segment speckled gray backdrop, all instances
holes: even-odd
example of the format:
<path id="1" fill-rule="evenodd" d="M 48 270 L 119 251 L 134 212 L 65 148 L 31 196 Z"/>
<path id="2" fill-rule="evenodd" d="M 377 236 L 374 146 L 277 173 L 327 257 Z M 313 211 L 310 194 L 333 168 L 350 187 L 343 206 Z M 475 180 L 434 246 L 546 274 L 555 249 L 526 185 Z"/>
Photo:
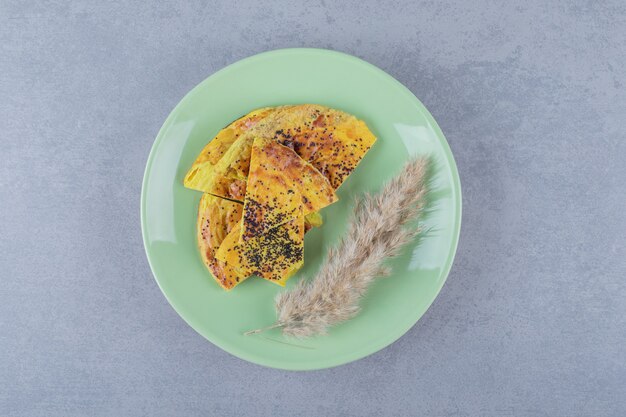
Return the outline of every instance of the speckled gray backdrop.
<path id="1" fill-rule="evenodd" d="M 0 414 L 4 416 L 447 416 L 626 416 L 626 185 L 626 2 L 592 2 L 525 1 L 506 6 L 490 1 L 341 1 L 274 2 L 268 0 L 214 3 L 157 1 L 151 5 L 125 2 L 0 1 Z M 246 363 L 216 348 L 188 327 L 168 304 L 152 278 L 143 250 L 139 222 L 139 196 L 144 165 L 153 140 L 165 117 L 186 92 L 211 73 L 242 58 L 270 49 L 301 46 L 322 47 L 354 54 L 386 70 L 413 91 L 432 112 L 450 142 L 462 177 L 464 213 L 461 239 L 456 261 L 444 289 L 422 320 L 394 345 L 361 361 L 330 370 L 302 373 L 273 370 Z"/>

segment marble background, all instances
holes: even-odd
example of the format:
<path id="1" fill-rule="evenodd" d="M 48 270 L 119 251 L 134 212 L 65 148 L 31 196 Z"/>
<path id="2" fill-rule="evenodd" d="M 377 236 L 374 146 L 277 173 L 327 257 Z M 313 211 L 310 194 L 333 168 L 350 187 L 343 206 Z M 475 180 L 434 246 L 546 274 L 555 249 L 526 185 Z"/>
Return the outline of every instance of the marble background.
<path id="1" fill-rule="evenodd" d="M 228 2 L 23 1 L 2 0 L 0 6 L 0 415 L 6 416 L 418 416 L 626 416 L 626 81 L 626 4 L 622 1 L 469 1 L 250 1 Z M 363 360 L 334 369 L 304 373 L 278 371 L 246 363 L 211 345 L 183 322 L 165 300 L 152 277 L 143 250 L 139 221 L 139 197 L 144 166 L 152 141 L 166 116 L 187 91 L 213 72 L 240 59 L 269 49 L 302 46 L 328 48 L 356 55 L 384 69 L 411 89 L 432 112 L 448 139 L 458 164 L 463 188 L 463 225 L 457 257 L 446 286 L 425 316 L 397 343 Z"/>

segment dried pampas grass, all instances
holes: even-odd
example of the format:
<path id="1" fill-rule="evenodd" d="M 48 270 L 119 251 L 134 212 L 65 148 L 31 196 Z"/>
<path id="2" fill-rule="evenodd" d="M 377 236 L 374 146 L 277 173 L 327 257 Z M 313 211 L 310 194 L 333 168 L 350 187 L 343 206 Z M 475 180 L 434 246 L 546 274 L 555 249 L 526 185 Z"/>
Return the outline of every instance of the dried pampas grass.
<path id="1" fill-rule="evenodd" d="M 425 205 L 427 160 L 415 159 L 407 163 L 400 174 L 387 183 L 377 194 L 363 196 L 356 204 L 353 217 L 345 236 L 336 248 L 329 250 L 326 262 L 313 280 L 309 281 L 302 280 L 291 290 L 278 294 L 275 303 L 278 322 L 268 327 L 251 331 L 245 334 L 252 334 L 275 328 L 282 328 L 283 334 L 302 338 L 325 333 L 329 327 L 354 317 L 359 312 L 359 301 L 375 278 L 388 275 L 390 271 L 382 265 L 385 260 L 399 255 L 403 246 L 413 240 L 420 232 L 419 226 L 407 224 L 419 217 Z"/>

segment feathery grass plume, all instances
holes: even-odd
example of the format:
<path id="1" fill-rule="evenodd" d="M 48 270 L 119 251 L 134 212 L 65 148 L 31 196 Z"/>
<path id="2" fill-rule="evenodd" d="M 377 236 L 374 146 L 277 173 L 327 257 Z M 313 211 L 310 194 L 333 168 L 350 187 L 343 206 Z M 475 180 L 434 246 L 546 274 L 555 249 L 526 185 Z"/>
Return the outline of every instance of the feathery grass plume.
<path id="1" fill-rule="evenodd" d="M 377 194 L 366 194 L 356 203 L 352 219 L 345 235 L 337 247 L 330 250 L 324 264 L 316 277 L 309 281 L 302 280 L 291 290 L 278 294 L 275 301 L 278 322 L 268 327 L 250 331 L 245 334 L 252 334 L 275 328 L 282 328 L 283 334 L 302 338 L 325 333 L 329 327 L 354 317 L 359 312 L 359 301 L 375 278 L 388 275 L 390 271 L 382 264 L 385 260 L 399 255 L 403 246 L 413 240 L 420 232 L 418 225 L 407 225 L 413 220 L 417 219 L 423 211 L 427 189 L 425 179 L 428 166 L 427 159 L 413 159 L 407 163 L 399 174 L 383 186 Z"/>

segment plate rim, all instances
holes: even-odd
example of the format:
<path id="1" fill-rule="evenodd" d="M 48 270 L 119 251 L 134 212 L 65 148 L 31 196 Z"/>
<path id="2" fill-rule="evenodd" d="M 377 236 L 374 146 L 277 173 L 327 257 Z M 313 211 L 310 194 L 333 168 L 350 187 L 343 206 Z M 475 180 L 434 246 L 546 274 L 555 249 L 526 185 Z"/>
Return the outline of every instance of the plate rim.
<path id="1" fill-rule="evenodd" d="M 457 165 L 448 142 L 439 125 L 423 103 L 404 85 L 394 77 L 375 65 L 355 56 L 346 53 L 328 49 L 318 48 L 281 48 L 252 55 L 234 62 L 209 75 L 196 85 L 182 97 L 170 112 L 159 130 L 153 142 L 148 155 L 143 175 L 140 199 L 140 222 L 144 249 L 152 275 L 163 295 L 179 317 L 197 333 L 206 340 L 228 353 L 240 359 L 265 367 L 284 370 L 299 371 L 326 369 L 357 361 L 378 352 L 395 342 L 406 334 L 426 313 L 441 291 L 447 280 L 456 256 L 460 236 L 462 217 L 462 190 Z M 315 364 L 282 365 L 271 359 L 266 359 L 231 349 L 223 345 L 220 341 L 203 334 L 190 319 L 186 318 L 164 290 L 155 271 L 148 248 L 146 232 L 146 196 L 148 172 L 151 168 L 154 161 L 154 155 L 163 138 L 163 134 L 181 105 L 211 79 L 223 73 L 252 63 L 256 60 L 271 56 L 291 53 L 308 53 L 333 56 L 350 60 L 368 70 L 376 72 L 389 82 L 410 100 L 423 115 L 433 130 L 438 140 L 442 146 L 445 157 L 450 167 L 452 179 L 452 191 L 455 197 L 453 238 L 451 244 L 449 253 L 441 275 L 443 277 L 423 313 L 414 319 L 408 321 L 408 325 L 400 326 L 392 337 L 384 339 L 380 342 L 369 345 L 370 349 L 366 352 L 359 351 L 348 359 L 344 357 L 336 361 L 330 360 L 323 365 Z"/>

